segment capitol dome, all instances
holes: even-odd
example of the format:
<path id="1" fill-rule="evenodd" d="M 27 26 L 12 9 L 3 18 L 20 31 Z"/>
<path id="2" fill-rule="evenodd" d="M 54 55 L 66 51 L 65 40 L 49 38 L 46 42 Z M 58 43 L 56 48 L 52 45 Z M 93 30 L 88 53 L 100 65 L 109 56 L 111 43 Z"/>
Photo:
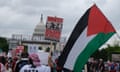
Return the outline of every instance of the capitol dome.
<path id="1" fill-rule="evenodd" d="M 33 33 L 33 38 L 36 39 L 37 38 L 38 39 L 39 38 L 40 39 L 44 37 L 45 35 L 45 28 L 46 30 L 45 25 L 43 21 L 43 15 L 41 13 L 41 17 L 40 21 L 36 26 Z"/>

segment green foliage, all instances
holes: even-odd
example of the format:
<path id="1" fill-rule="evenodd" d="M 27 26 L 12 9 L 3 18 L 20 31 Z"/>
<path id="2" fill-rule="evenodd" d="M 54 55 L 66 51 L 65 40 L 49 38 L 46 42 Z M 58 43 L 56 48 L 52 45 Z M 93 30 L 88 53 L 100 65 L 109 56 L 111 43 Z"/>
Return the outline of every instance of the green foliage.
<path id="1" fill-rule="evenodd" d="M 42 50 L 42 47 L 40 45 L 39 50 Z"/>
<path id="2" fill-rule="evenodd" d="M 111 54 L 114 53 L 119 53 L 120 55 L 120 46 L 117 44 L 116 44 L 113 46 L 108 45 L 107 47 L 102 49 L 103 50 L 98 50 L 92 54 L 92 58 L 93 57 L 96 59 L 102 58 L 104 61 L 111 60 Z"/>
<path id="3" fill-rule="evenodd" d="M 28 46 L 26 45 L 24 45 L 24 51 L 27 52 L 28 52 Z"/>
<path id="4" fill-rule="evenodd" d="M 8 52 L 9 48 L 8 50 L 8 44 L 6 38 L 4 38 L 0 37 L 0 48 L 3 50 L 1 51 Z"/>
<path id="5" fill-rule="evenodd" d="M 48 48 L 46 48 L 45 52 L 49 52 L 50 50 L 49 46 Z"/>

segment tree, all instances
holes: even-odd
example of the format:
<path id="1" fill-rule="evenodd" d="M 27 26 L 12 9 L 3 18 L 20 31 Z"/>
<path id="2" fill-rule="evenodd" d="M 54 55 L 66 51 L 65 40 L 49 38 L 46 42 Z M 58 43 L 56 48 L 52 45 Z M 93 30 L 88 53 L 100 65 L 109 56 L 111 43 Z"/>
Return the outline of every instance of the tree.
<path id="1" fill-rule="evenodd" d="M 50 48 L 48 48 L 50 47 L 46 48 L 45 52 L 50 52 Z"/>
<path id="2" fill-rule="evenodd" d="M 91 56 L 95 58 L 96 59 L 102 58 L 104 61 L 111 60 L 111 54 L 114 53 L 119 53 L 120 55 L 120 48 L 119 44 L 115 44 L 112 46 L 108 44 L 108 46 L 107 47 L 100 50 L 95 51 Z"/>
<path id="3" fill-rule="evenodd" d="M 42 50 L 42 47 L 40 45 L 39 50 Z"/>
<path id="4" fill-rule="evenodd" d="M 8 44 L 6 38 L 0 37 L 0 48 L 3 50 L 1 51 L 8 52 L 9 48 L 8 50 Z"/>

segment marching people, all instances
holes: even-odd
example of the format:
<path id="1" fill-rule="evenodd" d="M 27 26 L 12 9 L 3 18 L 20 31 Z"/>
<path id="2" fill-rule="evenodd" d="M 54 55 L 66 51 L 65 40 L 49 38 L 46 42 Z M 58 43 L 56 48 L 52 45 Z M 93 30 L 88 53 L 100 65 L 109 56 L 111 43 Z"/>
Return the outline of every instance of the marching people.
<path id="1" fill-rule="evenodd" d="M 5 65 L 7 72 L 12 72 L 12 64 L 13 66 L 12 62 L 12 58 L 10 57 L 8 57 Z"/>
<path id="2" fill-rule="evenodd" d="M 51 67 L 53 67 L 53 64 L 51 62 L 51 57 L 49 55 L 48 60 L 48 66 L 44 65 L 43 66 L 40 62 L 39 56 L 35 53 L 31 54 L 30 53 L 29 60 L 29 64 L 25 65 L 20 71 L 21 72 L 51 72 Z"/>
<path id="3" fill-rule="evenodd" d="M 104 72 L 104 67 L 105 69 L 103 59 L 99 59 L 98 67 L 98 71 L 100 72 Z"/>
<path id="4" fill-rule="evenodd" d="M 94 59 L 95 58 L 90 58 L 87 63 L 87 72 L 104 72 L 104 67 L 105 69 L 103 59 L 99 59 L 99 61 Z"/>
<path id="5" fill-rule="evenodd" d="M 22 67 L 27 64 L 29 64 L 28 59 L 29 61 L 28 56 L 30 55 L 26 52 L 22 52 L 20 61 L 17 61 L 14 69 L 14 72 L 19 72 Z"/>
<path id="6" fill-rule="evenodd" d="M 115 70 L 116 65 L 113 61 L 110 65 L 110 72 L 116 72 L 116 68 Z"/>
<path id="7" fill-rule="evenodd" d="M 5 57 L 4 56 L 0 56 L 0 72 L 7 72 L 5 65 L 6 61 Z"/>
<path id="8" fill-rule="evenodd" d="M 14 69 L 16 65 L 16 63 L 18 59 L 17 57 L 13 57 L 12 60 L 13 58 L 12 65 L 12 72 L 14 72 Z"/>

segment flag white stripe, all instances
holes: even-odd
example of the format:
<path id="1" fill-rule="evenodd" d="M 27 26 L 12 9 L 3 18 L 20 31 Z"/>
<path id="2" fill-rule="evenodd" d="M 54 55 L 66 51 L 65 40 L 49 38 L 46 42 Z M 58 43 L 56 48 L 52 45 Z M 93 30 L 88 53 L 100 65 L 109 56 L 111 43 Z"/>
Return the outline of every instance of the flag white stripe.
<path id="1" fill-rule="evenodd" d="M 88 43 L 89 42 L 96 36 L 94 35 L 87 37 L 87 27 L 82 33 L 74 44 L 73 47 L 70 52 L 65 63 L 64 68 L 69 68 L 67 69 L 73 70 L 73 69 L 76 59 L 78 56 L 84 49 Z"/>

